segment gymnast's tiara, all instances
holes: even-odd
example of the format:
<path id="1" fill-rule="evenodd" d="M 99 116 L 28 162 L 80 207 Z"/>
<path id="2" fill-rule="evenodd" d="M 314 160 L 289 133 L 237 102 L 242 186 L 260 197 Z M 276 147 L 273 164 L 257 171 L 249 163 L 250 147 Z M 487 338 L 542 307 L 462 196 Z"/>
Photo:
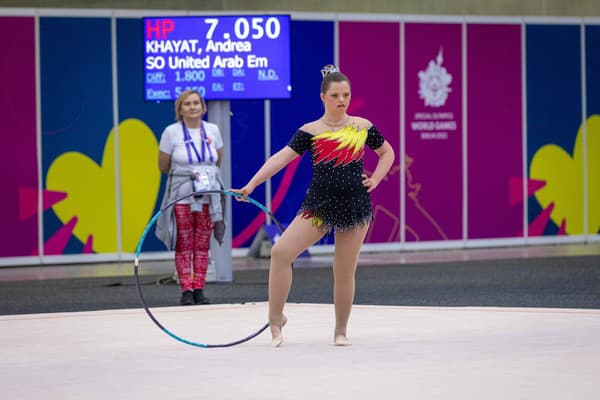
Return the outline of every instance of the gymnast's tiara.
<path id="1" fill-rule="evenodd" d="M 337 72 L 341 72 L 340 71 L 336 66 L 332 64 L 329 64 L 325 66 L 321 69 L 322 77 L 324 77 L 331 73 Z"/>

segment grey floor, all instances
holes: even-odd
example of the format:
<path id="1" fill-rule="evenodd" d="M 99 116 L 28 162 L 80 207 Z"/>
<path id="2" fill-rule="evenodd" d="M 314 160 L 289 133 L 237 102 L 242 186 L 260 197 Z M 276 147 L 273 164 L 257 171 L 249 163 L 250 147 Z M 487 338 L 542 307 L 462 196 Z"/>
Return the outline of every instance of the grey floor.
<path id="1" fill-rule="evenodd" d="M 600 243 L 584 245 L 537 246 L 494 249 L 362 254 L 357 276 L 357 292 L 349 329 L 352 347 L 332 347 L 333 322 L 331 256 L 314 257 L 296 262 L 293 287 L 286 310 L 289 321 L 284 330 L 283 347 L 272 349 L 268 332 L 240 345 L 221 349 L 200 348 L 177 341 L 155 325 L 140 306 L 130 265 L 107 264 L 0 268 L 0 385 L 3 399 L 200 399 L 400 399 L 600 399 Z M 233 283 L 210 283 L 205 290 L 214 304 L 206 306 L 177 307 L 179 291 L 176 285 L 161 284 L 172 272 L 169 263 L 147 263 L 141 275 L 142 289 L 154 316 L 170 333 L 195 343 L 221 344 L 243 338 L 261 328 L 266 321 L 267 260 L 235 259 Z"/>

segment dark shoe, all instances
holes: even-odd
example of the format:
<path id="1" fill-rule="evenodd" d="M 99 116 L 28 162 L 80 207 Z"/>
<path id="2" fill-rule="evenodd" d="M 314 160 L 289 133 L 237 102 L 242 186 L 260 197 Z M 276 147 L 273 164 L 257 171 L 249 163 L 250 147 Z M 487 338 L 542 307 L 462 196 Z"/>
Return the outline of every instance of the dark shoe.
<path id="1" fill-rule="evenodd" d="M 203 289 L 197 289 L 193 291 L 193 299 L 195 304 L 210 304 L 210 303 L 209 299 L 205 297 L 203 293 Z"/>
<path id="2" fill-rule="evenodd" d="M 190 290 L 188 290 L 183 292 L 181 297 L 180 304 L 183 305 L 193 305 L 194 303 L 194 296 L 192 291 Z"/>

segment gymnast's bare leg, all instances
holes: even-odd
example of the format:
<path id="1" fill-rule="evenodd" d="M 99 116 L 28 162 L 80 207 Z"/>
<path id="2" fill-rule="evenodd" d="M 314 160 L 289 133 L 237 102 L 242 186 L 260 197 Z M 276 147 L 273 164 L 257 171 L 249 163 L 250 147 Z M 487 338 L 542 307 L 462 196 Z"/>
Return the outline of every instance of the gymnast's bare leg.
<path id="1" fill-rule="evenodd" d="M 271 249 L 271 254 L 269 278 L 269 323 L 272 336 L 272 345 L 277 348 L 282 342 L 282 328 L 287 320 L 283 313 L 284 306 L 290 290 L 292 281 L 292 261 L 304 251 L 314 244 L 324 236 L 325 232 L 313 225 L 312 219 L 308 219 L 297 216 L 287 228 Z"/>
<path id="2" fill-rule="evenodd" d="M 361 226 L 353 230 L 335 233 L 335 250 L 333 266 L 334 280 L 334 298 L 335 318 L 334 345 L 342 346 L 346 346 L 351 344 L 347 337 L 347 327 L 354 298 L 355 290 L 355 274 L 360 250 L 368 229 L 368 225 Z"/>

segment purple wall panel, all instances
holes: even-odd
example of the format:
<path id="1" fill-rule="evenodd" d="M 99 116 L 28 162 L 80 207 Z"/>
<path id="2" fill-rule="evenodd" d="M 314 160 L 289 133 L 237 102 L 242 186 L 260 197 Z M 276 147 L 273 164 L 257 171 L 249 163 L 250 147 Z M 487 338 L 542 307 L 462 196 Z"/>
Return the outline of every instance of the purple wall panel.
<path id="1" fill-rule="evenodd" d="M 523 174 L 522 118 L 522 95 L 521 26 L 515 25 L 472 24 L 467 27 L 467 68 L 468 74 L 467 89 L 468 125 L 468 237 L 472 239 L 512 237 L 519 236 L 523 229 L 523 193 L 521 181 Z"/>
<path id="2" fill-rule="evenodd" d="M 406 102 L 406 241 L 458 240 L 462 238 L 462 79 L 461 24 L 407 23 L 405 27 L 406 42 L 406 66 L 405 70 Z"/>
<path id="3" fill-rule="evenodd" d="M 35 76 L 35 34 L 33 17 L 0 17 L 0 36 L 7 39 L 0 41 L 0 86 L 0 108 L 2 115 L 2 123 L 0 127 L 0 135 L 3 145 L 0 151 L 0 167 L 3 193 L 0 197 L 0 206 L 3 216 L 3 239 L 0 243 L 0 257 L 29 256 L 36 254 L 38 232 L 37 191 L 36 111 Z"/>
<path id="4" fill-rule="evenodd" d="M 397 155 L 394 165 L 387 177 L 371 195 L 375 218 L 367 235 L 366 242 L 396 242 L 400 240 L 400 159 L 399 155 L 400 131 L 400 33 L 399 23 L 343 22 L 339 23 L 339 51 L 340 69 L 349 76 L 352 86 L 352 101 L 348 113 L 366 118 L 376 125 L 386 139 L 394 149 Z M 369 174 L 375 170 L 377 157 L 373 151 L 367 151 L 365 157 L 365 169 Z"/>

